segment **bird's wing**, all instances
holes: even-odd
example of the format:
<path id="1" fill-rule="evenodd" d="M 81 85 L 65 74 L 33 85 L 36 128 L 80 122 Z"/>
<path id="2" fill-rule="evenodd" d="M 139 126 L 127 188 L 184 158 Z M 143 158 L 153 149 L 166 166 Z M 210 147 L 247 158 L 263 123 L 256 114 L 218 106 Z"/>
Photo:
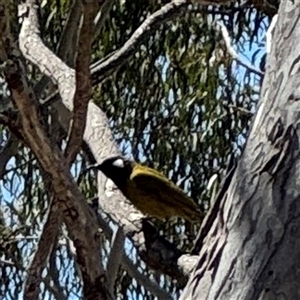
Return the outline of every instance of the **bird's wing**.
<path id="1" fill-rule="evenodd" d="M 195 202 L 191 199 L 176 185 L 162 174 L 154 169 L 149 168 L 141 166 L 142 167 L 136 166 L 133 170 L 132 175 L 131 173 L 130 179 L 137 185 L 140 190 L 143 190 L 148 193 L 152 193 L 159 194 L 162 199 L 163 196 L 164 201 L 169 203 L 170 205 L 174 204 L 174 200 L 178 204 L 182 203 L 182 206 L 190 206 L 191 209 L 197 209 L 198 207 Z"/>
<path id="2" fill-rule="evenodd" d="M 133 169 L 130 179 L 141 192 L 143 192 L 148 195 L 155 195 L 159 201 L 161 201 L 162 195 L 167 187 L 168 189 L 168 183 L 163 175 L 157 171 L 156 170 L 141 166 L 136 165 Z M 165 199 L 165 202 L 169 202 L 168 199 Z M 165 203 L 170 205 L 172 203 Z"/>

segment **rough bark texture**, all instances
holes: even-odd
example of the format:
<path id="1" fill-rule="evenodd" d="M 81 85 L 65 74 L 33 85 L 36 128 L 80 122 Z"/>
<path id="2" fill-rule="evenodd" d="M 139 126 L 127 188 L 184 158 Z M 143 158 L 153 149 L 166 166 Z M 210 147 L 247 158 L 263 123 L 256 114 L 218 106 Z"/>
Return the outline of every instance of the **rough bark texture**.
<path id="1" fill-rule="evenodd" d="M 300 128 L 299 124 L 300 110 L 299 72 L 300 14 L 300 2 L 285 0 L 280 5 L 279 16 L 273 37 L 271 52 L 268 58 L 266 74 L 262 90 L 260 104 L 242 158 L 239 163 L 228 191 L 221 201 L 218 214 L 204 240 L 198 265 L 191 277 L 181 299 L 221 299 L 253 300 L 258 299 L 300 299 L 300 262 L 299 258 L 300 240 L 300 151 L 299 144 Z"/>
<path id="2" fill-rule="evenodd" d="M 16 7 L 10 2 L 4 3 L 0 2 L 0 14 L 2 17 L 0 23 L 0 28 L 3 35 L 0 40 L 0 60 L 3 64 L 3 72 L 9 89 L 11 94 L 12 101 L 18 112 L 18 127 L 10 126 L 11 130 L 22 135 L 21 139 L 29 146 L 36 157 L 49 180 L 53 193 L 57 198 L 57 208 L 61 212 L 69 234 L 75 245 L 77 257 L 77 262 L 80 267 L 83 283 L 83 291 L 85 299 L 110 299 L 111 297 L 105 287 L 106 283 L 106 278 L 102 266 L 101 254 L 99 246 L 100 239 L 96 220 L 96 216 L 92 214 L 85 200 L 71 176 L 68 165 L 57 145 L 53 144 L 48 136 L 44 125 L 42 121 L 39 104 L 30 85 L 27 81 L 23 59 L 15 41 L 17 40 L 17 34 Z M 26 286 L 24 295 L 24 299 L 36 299 L 38 290 L 36 288 L 37 282 L 33 279 Z M 39 270 L 35 270 L 38 272 L 30 272 L 31 277 L 39 277 Z M 29 0 L 28 3 L 34 6 L 34 2 Z"/>

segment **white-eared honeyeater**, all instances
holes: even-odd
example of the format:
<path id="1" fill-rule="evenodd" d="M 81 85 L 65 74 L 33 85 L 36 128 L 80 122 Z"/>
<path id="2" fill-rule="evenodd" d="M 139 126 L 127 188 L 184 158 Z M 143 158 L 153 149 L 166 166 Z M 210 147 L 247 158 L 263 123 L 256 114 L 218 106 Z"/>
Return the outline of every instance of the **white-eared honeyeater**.
<path id="1" fill-rule="evenodd" d="M 100 164 L 89 167 L 86 171 L 92 169 L 96 169 L 102 171 L 104 175 L 111 179 L 124 195 L 137 209 L 147 216 L 154 217 L 161 219 L 170 218 L 176 216 L 181 217 L 192 222 L 202 222 L 203 214 L 195 202 L 186 195 L 181 189 L 159 172 L 154 169 L 144 166 L 133 161 L 128 160 L 121 156 L 115 156 L 105 160 Z"/>

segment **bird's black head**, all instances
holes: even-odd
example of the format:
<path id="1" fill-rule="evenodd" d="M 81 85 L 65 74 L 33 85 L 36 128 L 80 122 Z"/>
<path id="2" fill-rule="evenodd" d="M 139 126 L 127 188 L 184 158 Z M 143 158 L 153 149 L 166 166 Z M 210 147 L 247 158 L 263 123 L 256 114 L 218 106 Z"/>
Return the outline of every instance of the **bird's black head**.
<path id="1" fill-rule="evenodd" d="M 126 182 L 129 178 L 132 172 L 134 164 L 135 163 L 129 160 L 128 160 L 121 156 L 115 156 L 104 160 L 99 166 L 99 170 L 103 172 L 105 176 L 106 176 L 112 180 L 118 187 L 122 187 Z"/>

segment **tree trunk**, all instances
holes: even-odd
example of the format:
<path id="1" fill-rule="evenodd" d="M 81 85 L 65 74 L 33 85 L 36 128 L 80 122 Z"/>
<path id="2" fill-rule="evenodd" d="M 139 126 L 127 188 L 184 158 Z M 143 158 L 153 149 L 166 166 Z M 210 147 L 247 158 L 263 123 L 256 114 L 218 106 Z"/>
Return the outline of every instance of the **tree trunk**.
<path id="1" fill-rule="evenodd" d="M 268 57 L 266 73 L 262 89 L 260 103 L 244 152 L 228 189 L 219 206 L 217 215 L 203 240 L 199 262 L 188 283 L 180 299 L 219 299 L 243 300 L 268 299 L 300 299 L 300 159 L 299 142 L 300 130 L 299 121 L 300 117 L 299 62 L 300 25 L 299 21 L 300 11 L 300 1 L 283 0 L 280 5 L 278 20 L 273 35 L 271 52 Z"/>

